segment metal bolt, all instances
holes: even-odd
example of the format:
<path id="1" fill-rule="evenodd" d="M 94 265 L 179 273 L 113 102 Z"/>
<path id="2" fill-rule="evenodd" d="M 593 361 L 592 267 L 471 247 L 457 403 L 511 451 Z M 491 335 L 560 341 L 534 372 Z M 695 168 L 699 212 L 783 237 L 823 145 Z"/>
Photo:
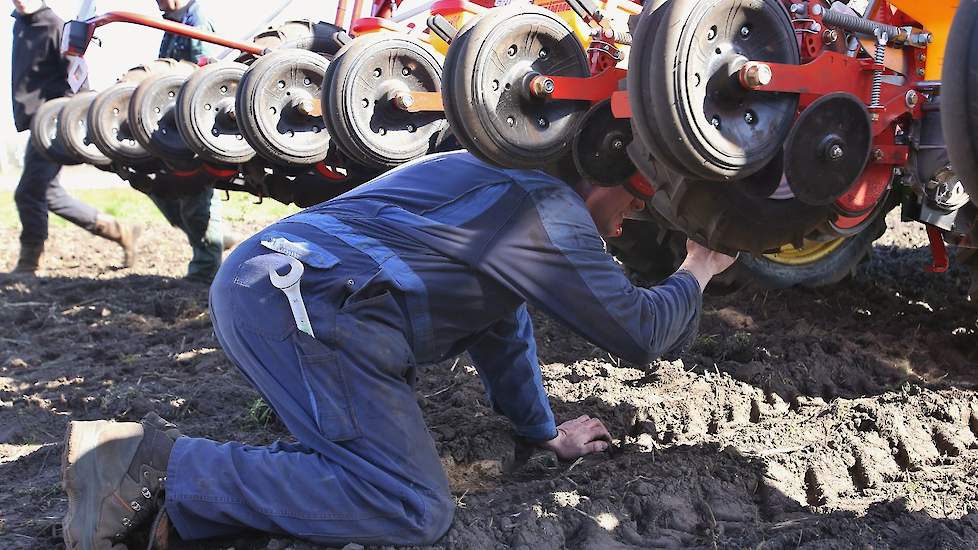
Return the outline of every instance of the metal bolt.
<path id="1" fill-rule="evenodd" d="M 511 127 L 514 127 L 516 123 L 515 118 L 511 116 L 508 116 L 506 120 L 507 124 Z"/>
<path id="2" fill-rule="evenodd" d="M 616 150 L 620 150 L 624 148 L 624 144 L 623 140 L 619 139 L 615 139 L 612 143 L 612 148 Z"/>
<path id="3" fill-rule="evenodd" d="M 295 101 L 293 105 L 296 110 L 301 114 L 308 116 L 312 116 L 312 114 L 315 109 L 315 105 L 312 99 L 306 98 L 299 100 Z"/>
<path id="4" fill-rule="evenodd" d="M 548 57 L 549 53 L 547 50 L 548 49 L 542 48 L 544 49 L 541 49 L 538 55 L 539 55 L 539 58 L 544 58 Z"/>
<path id="5" fill-rule="evenodd" d="M 707 39 L 710 40 L 716 39 L 715 38 L 717 34 L 717 30 L 715 26 L 713 26 L 708 30 Z"/>
<path id="6" fill-rule="evenodd" d="M 751 31 L 749 27 L 745 25 L 741 27 L 740 32 L 741 37 L 746 38 L 749 36 Z"/>
<path id="7" fill-rule="evenodd" d="M 545 118 L 541 117 L 537 120 L 538 124 L 541 128 L 545 128 L 548 126 L 548 122 Z"/>
<path id="8" fill-rule="evenodd" d="M 884 155 L 882 150 L 877 148 L 873 150 L 872 154 L 875 161 L 879 161 L 883 160 L 884 156 Z"/>
<path id="9" fill-rule="evenodd" d="M 744 82 L 748 87 L 753 88 L 764 86 L 770 83 L 773 77 L 773 73 L 769 65 L 762 63 L 750 63 L 744 72 Z"/>
<path id="10" fill-rule="evenodd" d="M 406 68 L 402 68 L 401 74 L 406 77 L 411 75 L 411 71 L 409 68 L 405 67 Z"/>
<path id="11" fill-rule="evenodd" d="M 382 72 L 380 68 L 375 68 L 372 73 L 375 78 L 379 78 L 381 76 Z"/>
<path id="12" fill-rule="evenodd" d="M 906 104 L 908 108 L 913 108 L 917 105 L 919 101 L 919 97 L 918 93 L 914 90 L 910 90 L 906 93 L 905 100 Z"/>
<path id="13" fill-rule="evenodd" d="M 756 120 L 755 116 L 753 112 L 748 110 L 744 114 L 744 120 L 748 125 L 752 125 L 754 124 Z"/>
<path id="14" fill-rule="evenodd" d="M 533 96 L 540 97 L 550 96 L 555 89 L 555 83 L 551 78 L 539 75 L 532 78 L 530 82 L 530 91 Z"/>
<path id="15" fill-rule="evenodd" d="M 227 93 L 228 91 L 228 87 L 226 86 L 221 86 L 220 88 L 220 92 L 223 94 Z"/>
<path id="16" fill-rule="evenodd" d="M 793 13 L 803 13 L 805 10 L 805 5 L 800 3 L 795 3 L 790 6 L 790 12 Z"/>
<path id="17" fill-rule="evenodd" d="M 823 6 L 819 4 L 815 3 L 811 8 L 811 13 L 816 16 L 819 16 L 823 14 Z"/>
<path id="18" fill-rule="evenodd" d="M 493 80 L 491 84 L 491 89 L 494 91 L 498 91 L 499 87 L 499 81 L 497 80 Z"/>
<path id="19" fill-rule="evenodd" d="M 403 110 L 407 110 L 411 108 L 414 104 L 415 100 L 412 94 L 408 92 L 397 92 L 393 98 L 395 106 L 399 109 Z"/>
<path id="20" fill-rule="evenodd" d="M 286 83 L 284 80 L 280 80 L 279 82 L 278 80 L 277 86 L 279 89 L 283 89 L 286 87 Z"/>
<path id="21" fill-rule="evenodd" d="M 417 128 L 412 124 L 408 124 L 406 127 L 406 128 L 409 133 L 413 133 L 415 132 Z"/>
<path id="22" fill-rule="evenodd" d="M 828 29 L 823 33 L 822 37 L 825 44 L 831 44 L 835 43 L 838 39 L 838 32 L 834 29 Z"/>
<path id="23" fill-rule="evenodd" d="M 925 73 L 924 69 L 922 68 L 918 68 L 916 72 L 919 77 L 923 77 Z"/>
<path id="24" fill-rule="evenodd" d="M 175 93 L 175 92 L 171 90 L 171 91 L 168 92 L 168 97 L 170 98 L 174 98 L 176 94 Z"/>
<path id="25" fill-rule="evenodd" d="M 711 125 L 715 128 L 719 130 L 721 126 L 721 121 L 719 117 L 720 116 L 714 115 L 711 119 Z"/>
<path id="26" fill-rule="evenodd" d="M 515 56 L 517 52 L 517 49 L 516 45 L 511 45 L 507 50 L 507 54 L 511 57 Z"/>
<path id="27" fill-rule="evenodd" d="M 829 158 L 833 160 L 837 160 L 841 159 L 844 155 L 844 150 L 839 144 L 835 144 L 830 147 L 828 152 L 829 154 Z"/>
<path id="28" fill-rule="evenodd" d="M 917 58 L 919 62 L 923 62 L 927 60 L 926 54 L 922 53 L 919 53 L 917 57 Z"/>
<path id="29" fill-rule="evenodd" d="M 821 32 L 822 28 L 820 24 L 816 23 L 812 23 L 810 26 L 810 30 L 814 32 L 814 33 L 818 33 Z"/>

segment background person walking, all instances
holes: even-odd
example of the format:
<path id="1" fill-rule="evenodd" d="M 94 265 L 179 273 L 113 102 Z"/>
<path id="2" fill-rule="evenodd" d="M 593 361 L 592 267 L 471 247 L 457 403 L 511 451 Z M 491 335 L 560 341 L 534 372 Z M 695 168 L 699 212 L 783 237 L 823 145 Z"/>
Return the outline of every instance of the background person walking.
<path id="1" fill-rule="evenodd" d="M 14 197 L 22 227 L 20 238 L 20 255 L 13 273 L 33 275 L 38 269 L 48 235 L 48 215 L 49 211 L 94 234 L 117 243 L 124 249 L 124 267 L 133 266 L 140 228 L 127 225 L 68 194 L 59 181 L 60 165 L 46 158 L 29 141 L 24 156 L 23 170 Z M 64 22 L 41 0 L 14 0 L 11 86 L 14 119 L 18 133 L 29 129 L 32 118 L 40 106 L 47 101 L 72 94 L 67 78 L 67 62 L 59 52 Z"/>

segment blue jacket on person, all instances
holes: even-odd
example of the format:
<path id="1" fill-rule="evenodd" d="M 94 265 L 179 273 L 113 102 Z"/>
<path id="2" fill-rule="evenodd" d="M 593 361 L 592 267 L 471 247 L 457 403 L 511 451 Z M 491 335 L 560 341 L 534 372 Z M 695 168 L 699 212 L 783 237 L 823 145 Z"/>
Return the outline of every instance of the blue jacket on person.
<path id="1" fill-rule="evenodd" d="M 549 439 L 556 435 L 554 420 L 541 379 L 532 327 L 526 308 L 526 302 L 548 313 L 585 338 L 614 355 L 635 363 L 647 363 L 661 356 L 676 356 L 695 334 L 702 299 L 699 284 L 689 272 L 679 272 L 654 289 L 635 287 L 608 252 L 580 196 L 566 183 L 541 171 L 504 169 L 488 165 L 463 151 L 429 157 L 389 172 L 341 196 L 283 220 L 313 226 L 357 246 L 366 238 L 381 244 L 388 250 L 376 258 L 385 274 L 374 282 L 389 281 L 405 295 L 404 306 L 415 357 L 419 363 L 436 362 L 468 350 L 496 409 L 512 420 L 519 435 L 532 439 Z"/>

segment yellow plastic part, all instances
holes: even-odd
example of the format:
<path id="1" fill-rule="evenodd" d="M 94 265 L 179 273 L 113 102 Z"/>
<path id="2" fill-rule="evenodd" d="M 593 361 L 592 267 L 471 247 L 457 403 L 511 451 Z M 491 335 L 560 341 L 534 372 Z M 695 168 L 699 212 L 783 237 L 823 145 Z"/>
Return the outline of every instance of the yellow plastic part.
<path id="1" fill-rule="evenodd" d="M 820 261 L 829 255 L 843 244 L 845 238 L 840 238 L 824 242 L 804 240 L 802 248 L 796 248 L 791 245 L 785 245 L 777 252 L 763 255 L 765 258 L 773 262 L 786 265 L 799 266 L 807 265 Z"/>
<path id="2" fill-rule="evenodd" d="M 959 4 L 959 0 L 891 0 L 891 4 L 919 22 L 927 32 L 931 32 L 933 39 L 927 49 L 927 59 L 924 78 L 928 80 L 940 80 L 948 34 L 954 14 Z"/>
<path id="3" fill-rule="evenodd" d="M 461 29 L 472 19 L 478 15 L 478 12 L 464 9 L 451 12 L 441 12 L 440 14 L 452 24 L 457 29 Z M 430 42 L 433 48 L 443 56 L 447 55 L 449 45 L 434 33 L 430 33 Z"/>

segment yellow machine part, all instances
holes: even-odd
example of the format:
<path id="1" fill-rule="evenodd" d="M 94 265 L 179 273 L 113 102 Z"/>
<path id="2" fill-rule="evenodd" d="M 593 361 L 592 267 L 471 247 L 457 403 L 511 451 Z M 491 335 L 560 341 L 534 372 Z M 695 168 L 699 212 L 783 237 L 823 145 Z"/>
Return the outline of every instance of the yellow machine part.
<path id="1" fill-rule="evenodd" d="M 959 4 L 959 0 L 929 0 L 925 2 L 920 0 L 891 0 L 891 4 L 919 22 L 927 32 L 933 33 L 933 40 L 927 49 L 927 60 L 924 78 L 928 80 L 940 80 L 948 34 L 954 14 Z"/>
<path id="2" fill-rule="evenodd" d="M 840 238 L 824 242 L 805 240 L 801 248 L 796 248 L 791 245 L 785 245 L 777 252 L 763 255 L 765 258 L 773 262 L 786 265 L 801 266 L 817 262 L 825 258 L 843 244 L 845 238 Z"/>

